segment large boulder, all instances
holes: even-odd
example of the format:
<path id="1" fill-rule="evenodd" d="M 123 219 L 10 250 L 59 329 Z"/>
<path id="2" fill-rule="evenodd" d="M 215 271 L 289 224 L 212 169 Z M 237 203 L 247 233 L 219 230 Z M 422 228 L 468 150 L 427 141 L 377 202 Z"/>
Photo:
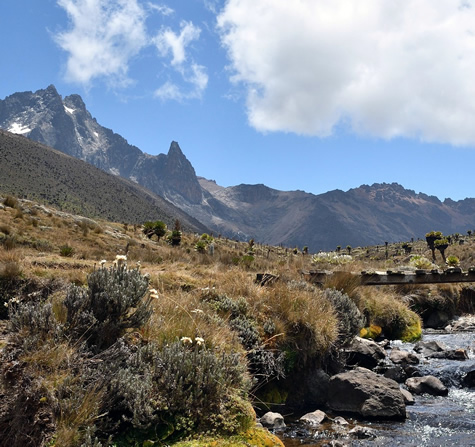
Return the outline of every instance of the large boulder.
<path id="1" fill-rule="evenodd" d="M 353 413 L 367 418 L 386 419 L 397 419 L 402 420 L 406 418 L 406 413 L 404 399 L 397 382 L 379 375 L 367 369 L 359 367 L 354 370 L 335 375 L 330 379 L 327 404 L 332 410 L 337 411 Z"/>
<path id="2" fill-rule="evenodd" d="M 406 381 L 406 385 L 410 392 L 417 394 L 428 394 L 436 396 L 444 396 L 448 395 L 448 390 L 439 379 L 433 376 L 429 375 L 430 376 L 418 377 L 414 377 L 410 378 Z"/>
<path id="3" fill-rule="evenodd" d="M 347 355 L 347 366 L 357 365 L 366 368 L 371 369 L 375 368 L 381 360 L 385 359 L 386 355 L 385 351 L 375 342 L 371 340 L 360 338 L 362 337 L 355 337 L 350 344 L 344 351 Z"/>

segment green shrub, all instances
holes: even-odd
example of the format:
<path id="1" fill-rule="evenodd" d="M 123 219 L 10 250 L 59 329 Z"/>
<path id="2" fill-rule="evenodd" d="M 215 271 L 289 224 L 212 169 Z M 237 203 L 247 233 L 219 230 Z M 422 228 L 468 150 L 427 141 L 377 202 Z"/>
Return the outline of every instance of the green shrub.
<path id="1" fill-rule="evenodd" d="M 365 311 L 368 315 L 370 320 L 370 324 L 380 326 L 385 337 L 389 339 L 400 339 L 404 341 L 411 341 L 419 339 L 422 335 L 421 322 L 420 318 L 416 313 L 409 309 L 408 305 L 391 296 L 380 294 L 375 297 L 368 297 L 365 302 Z"/>
<path id="2" fill-rule="evenodd" d="M 231 329 L 237 333 L 240 342 L 246 351 L 250 372 L 259 383 L 264 382 L 274 377 L 277 378 L 284 376 L 284 354 L 268 350 L 260 336 L 258 323 L 250 316 L 247 301 L 243 298 L 232 299 L 226 295 L 222 295 L 207 293 L 203 298 L 218 314 L 228 324 Z"/>
<path id="3" fill-rule="evenodd" d="M 64 257 L 69 257 L 73 256 L 74 252 L 74 248 L 71 246 L 67 244 L 64 245 L 60 247 L 60 255 Z"/>
<path id="4" fill-rule="evenodd" d="M 160 221 L 148 221 L 143 224 L 142 232 L 150 239 L 155 235 L 156 236 L 158 241 L 166 234 L 167 228 L 166 224 L 164 222 Z"/>
<path id="5" fill-rule="evenodd" d="M 2 244 L 4 249 L 8 251 L 16 248 L 18 244 L 18 239 L 15 234 L 10 234 L 0 240 Z"/>
<path id="6" fill-rule="evenodd" d="M 193 249 L 199 253 L 205 253 L 208 245 L 207 241 L 200 239 L 195 245 Z"/>
<path id="7" fill-rule="evenodd" d="M 151 314 L 151 299 L 145 297 L 148 289 L 148 280 L 140 274 L 139 270 L 129 270 L 124 262 L 119 265 L 95 270 L 88 278 L 88 289 L 72 286 L 68 291 L 64 304 L 67 310 L 67 325 L 77 338 L 84 339 L 91 348 L 97 352 L 110 346 L 129 329 L 142 327 L 148 320 Z"/>
<path id="8" fill-rule="evenodd" d="M 19 204 L 18 200 L 14 197 L 10 195 L 7 195 L 3 203 L 4 203 L 4 206 L 12 208 L 16 208 Z"/>
<path id="9" fill-rule="evenodd" d="M 420 255 L 412 255 L 410 259 L 409 263 L 417 269 L 432 269 L 437 267 L 428 259 Z"/>
<path id="10" fill-rule="evenodd" d="M 175 246 L 179 246 L 181 242 L 182 238 L 182 232 L 179 230 L 174 230 L 168 235 L 167 240 L 167 241 L 170 245 Z"/>
<path id="11" fill-rule="evenodd" d="M 449 256 L 448 256 L 446 261 L 448 266 L 452 267 L 456 267 L 460 265 L 460 261 L 458 257 L 453 255 Z"/>
<path id="12" fill-rule="evenodd" d="M 44 341 L 49 338 L 59 340 L 62 330 L 55 317 L 51 303 L 26 303 L 16 304 L 10 301 L 9 306 L 9 322 L 10 328 L 13 332 L 22 333 L 24 349 L 30 349 L 40 345 Z"/>
<path id="13" fill-rule="evenodd" d="M 325 296 L 331 303 L 338 317 L 339 323 L 339 334 L 338 338 L 341 345 L 344 345 L 350 342 L 354 336 L 359 334 L 360 330 L 364 325 L 364 319 L 355 303 L 351 299 L 348 295 L 334 289 L 327 289 L 325 292 Z"/>

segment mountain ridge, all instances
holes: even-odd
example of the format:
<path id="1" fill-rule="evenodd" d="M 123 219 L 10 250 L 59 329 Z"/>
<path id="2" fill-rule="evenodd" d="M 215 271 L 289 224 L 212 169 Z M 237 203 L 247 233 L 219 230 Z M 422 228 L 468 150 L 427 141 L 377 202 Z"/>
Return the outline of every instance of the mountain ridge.
<path id="1" fill-rule="evenodd" d="M 173 226 L 176 219 L 180 220 L 182 226 L 185 230 L 193 232 L 210 232 L 208 228 L 161 197 L 157 196 L 143 187 L 128 180 L 104 172 L 98 168 L 61 152 L 21 136 L 0 129 L 0 191 L 22 197 L 56 206 L 58 209 L 84 215 L 88 217 L 100 217 L 120 222 L 140 224 L 147 220 L 163 220 L 169 227 Z"/>
<path id="2" fill-rule="evenodd" d="M 421 237 L 427 232 L 436 229 L 445 233 L 460 232 L 475 227 L 475 199 L 467 198 L 462 201 L 447 199 L 442 202 L 436 197 L 408 190 L 396 183 L 378 183 L 356 187 L 345 192 L 338 189 L 317 195 L 301 191 L 279 191 L 260 184 L 223 187 L 212 181 L 199 177 L 177 143 L 173 140 L 167 154 L 151 155 L 145 153 L 111 130 L 101 126 L 89 113 L 80 95 L 70 95 L 63 99 L 52 85 L 42 91 L 16 93 L 0 101 L 0 128 L 10 129 L 83 160 L 111 174 L 119 175 L 148 189 L 168 200 L 217 234 L 241 240 L 255 239 L 264 243 L 301 247 L 306 245 L 312 250 L 333 249 L 338 245 L 369 245 Z"/>

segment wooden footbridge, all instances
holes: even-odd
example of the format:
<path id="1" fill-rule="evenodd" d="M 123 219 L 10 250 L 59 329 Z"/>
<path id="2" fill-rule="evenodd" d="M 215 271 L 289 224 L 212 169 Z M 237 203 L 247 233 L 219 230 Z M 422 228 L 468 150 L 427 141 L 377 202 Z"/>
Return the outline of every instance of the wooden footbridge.
<path id="1" fill-rule="evenodd" d="M 413 271 L 393 270 L 389 270 L 385 272 L 376 271 L 356 273 L 349 273 L 360 279 L 361 285 L 365 286 L 376 285 L 422 284 L 460 283 L 475 282 L 475 267 L 471 267 L 468 271 L 463 271 L 459 268 L 449 268 L 445 270 L 417 270 Z M 310 282 L 318 284 L 323 284 L 328 279 L 335 275 L 343 274 L 348 275 L 348 272 L 334 272 L 323 270 L 312 270 L 310 271 L 301 271 L 302 275 Z"/>

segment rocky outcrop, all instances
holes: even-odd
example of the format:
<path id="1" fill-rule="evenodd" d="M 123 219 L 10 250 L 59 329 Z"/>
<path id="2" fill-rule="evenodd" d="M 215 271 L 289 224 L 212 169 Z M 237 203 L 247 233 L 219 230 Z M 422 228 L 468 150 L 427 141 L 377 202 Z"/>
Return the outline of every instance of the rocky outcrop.
<path id="1" fill-rule="evenodd" d="M 439 379 L 433 376 L 429 375 L 430 376 L 418 377 L 414 377 L 410 378 L 406 381 L 406 385 L 410 392 L 417 394 L 428 394 L 436 396 L 444 396 L 448 395 L 448 390 Z"/>
<path id="2" fill-rule="evenodd" d="M 367 418 L 388 419 L 405 419 L 406 415 L 404 399 L 398 384 L 394 381 L 381 376 L 365 368 L 356 368 L 355 370 L 335 375 L 330 380 L 329 387 L 328 400 L 327 404 L 333 411 L 353 413 Z"/>

